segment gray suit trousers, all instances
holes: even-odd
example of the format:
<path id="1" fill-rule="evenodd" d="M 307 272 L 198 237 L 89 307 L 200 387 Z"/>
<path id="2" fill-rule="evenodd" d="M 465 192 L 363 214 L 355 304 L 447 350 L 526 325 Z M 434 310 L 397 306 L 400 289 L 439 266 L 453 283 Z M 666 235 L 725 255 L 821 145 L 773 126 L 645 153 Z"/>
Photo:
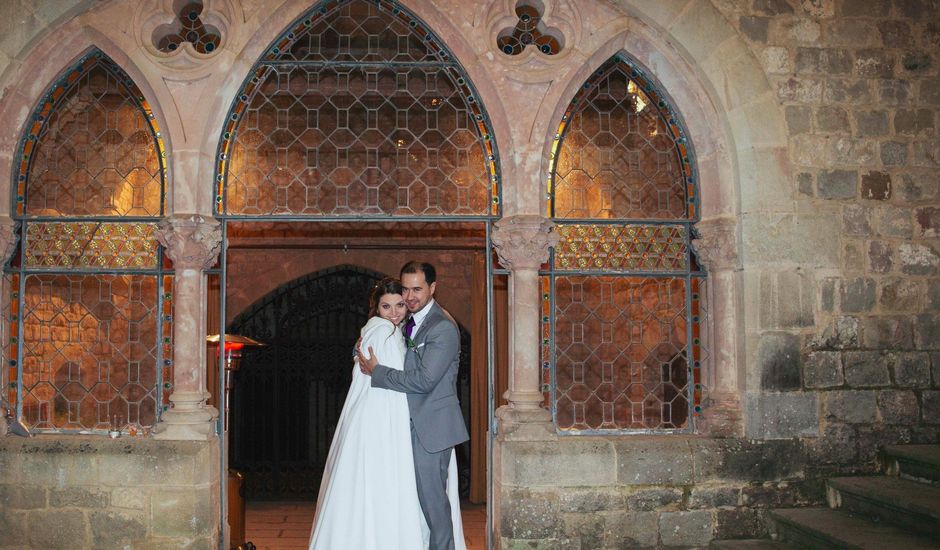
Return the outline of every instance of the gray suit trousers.
<path id="1" fill-rule="evenodd" d="M 453 448 L 451 447 L 439 452 L 432 453 L 425 450 L 417 437 L 414 425 L 412 423 L 411 431 L 417 487 L 419 499 L 425 517 L 430 529 L 431 537 L 429 550 L 455 550 L 451 511 L 449 502 L 446 492 L 449 464 Z"/>

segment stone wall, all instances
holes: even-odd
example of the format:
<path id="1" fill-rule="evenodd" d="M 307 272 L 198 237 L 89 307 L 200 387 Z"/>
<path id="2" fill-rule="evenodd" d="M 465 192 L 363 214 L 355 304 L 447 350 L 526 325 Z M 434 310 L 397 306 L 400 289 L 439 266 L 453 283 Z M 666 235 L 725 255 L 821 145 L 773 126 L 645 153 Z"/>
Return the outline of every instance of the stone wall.
<path id="1" fill-rule="evenodd" d="M 658 437 L 637 436 L 616 438 L 564 437 L 553 439 L 502 441 L 495 462 L 494 478 L 500 481 L 494 489 L 500 497 L 497 518 L 501 530 L 496 534 L 503 550 L 538 548 L 590 550 L 641 547 L 702 547 L 713 539 L 733 539 L 767 535 L 770 527 L 765 515 L 770 508 L 822 503 L 825 497 L 822 481 L 807 468 L 807 456 L 800 441 L 753 441 L 712 439 L 692 436 Z"/>
<path id="2" fill-rule="evenodd" d="M 0 548 L 136 548 L 216 548 L 220 531 L 219 510 L 219 446 L 217 440 L 202 442 L 175 442 L 138 438 L 111 439 L 87 436 L 60 437 L 42 436 L 29 439 L 10 436 L 0 438 Z"/>
<path id="3" fill-rule="evenodd" d="M 913 441 L 936 441 L 940 422 L 940 212 L 940 141 L 938 135 L 940 104 L 940 3 L 929 0 L 760 0 L 748 1 L 714 0 L 715 5 L 745 41 L 761 63 L 787 119 L 793 192 L 799 212 L 827 212 L 841 223 L 837 234 L 810 225 L 808 246 L 825 250 L 835 245 L 835 262 L 828 262 L 824 254 L 801 261 L 782 255 L 776 268 L 751 272 L 748 283 L 759 299 L 758 342 L 749 360 L 748 391 L 760 399 L 749 399 L 747 434 L 757 437 L 821 436 L 817 444 L 830 450 L 818 459 L 837 464 L 871 464 L 878 444 Z M 777 224 L 766 226 L 770 237 Z"/>

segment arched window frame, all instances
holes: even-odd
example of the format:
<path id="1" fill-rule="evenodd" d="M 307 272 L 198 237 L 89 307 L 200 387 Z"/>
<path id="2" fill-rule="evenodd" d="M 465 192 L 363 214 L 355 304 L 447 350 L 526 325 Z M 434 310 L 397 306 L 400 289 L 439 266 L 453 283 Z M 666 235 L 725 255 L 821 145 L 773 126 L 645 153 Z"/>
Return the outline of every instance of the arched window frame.
<path id="1" fill-rule="evenodd" d="M 705 298 L 706 275 L 696 258 L 692 245 L 695 234 L 694 226 L 700 215 L 699 195 L 693 149 L 682 122 L 656 80 L 636 62 L 620 52 L 605 62 L 580 86 L 562 116 L 552 142 L 548 162 L 546 214 L 553 222 L 560 239 L 540 273 L 542 289 L 541 332 L 542 389 L 558 433 L 564 435 L 581 435 L 631 433 L 686 433 L 695 431 L 695 420 L 702 414 L 702 365 L 706 358 L 702 326 L 707 317 Z M 688 377 L 685 390 L 689 414 L 683 426 L 627 427 L 617 426 L 615 421 L 605 422 L 599 427 L 588 427 L 584 419 L 579 423 L 576 413 L 572 413 L 574 422 L 559 422 L 559 397 L 556 338 L 558 311 L 556 307 L 556 283 L 560 277 L 657 279 L 680 278 L 685 280 L 686 352 Z M 639 218 L 569 217 L 556 215 L 557 162 L 573 118 L 581 109 L 583 100 L 614 70 L 622 70 L 649 100 L 672 135 L 686 193 L 686 213 L 682 218 Z M 624 261 L 631 257 L 618 254 L 617 246 L 626 235 L 638 242 L 661 248 L 660 264 L 672 264 L 669 268 L 640 261 Z M 605 403 L 604 417 L 616 417 L 615 402 Z M 628 247 L 630 254 L 642 250 Z"/>
<path id="2" fill-rule="evenodd" d="M 131 77 L 102 51 L 93 48 L 59 76 L 45 92 L 28 120 L 18 147 L 11 189 L 15 226 L 19 238 L 16 249 L 4 268 L 5 287 L 10 293 L 2 298 L 4 325 L 3 340 L 5 399 L 16 406 L 16 414 L 32 432 L 105 434 L 114 429 L 148 431 L 169 407 L 168 397 L 172 386 L 172 267 L 155 237 L 158 222 L 164 217 L 166 205 L 166 153 L 163 138 L 150 105 Z M 139 116 L 134 122 L 145 124 L 156 163 L 152 177 L 158 181 L 159 206 L 142 214 L 64 212 L 56 207 L 38 213 L 29 211 L 29 189 L 37 151 L 48 132 L 51 119 L 89 72 L 101 68 L 116 84 Z M 99 300 L 92 309 L 102 308 L 124 314 L 145 302 L 139 299 L 121 311 L 112 298 L 100 295 L 118 279 L 124 278 L 129 303 L 149 285 L 145 315 L 128 322 L 126 346 L 131 347 L 141 320 L 151 319 L 155 341 L 142 343 L 151 348 L 141 362 L 125 357 L 128 383 L 134 375 L 141 390 L 125 386 L 117 389 L 105 408 L 99 406 L 93 426 L 81 423 L 81 401 L 94 398 L 93 389 L 99 384 L 111 384 L 111 359 L 98 357 L 92 367 L 93 350 L 77 361 L 68 360 L 66 382 L 84 384 L 82 370 L 97 369 L 98 377 L 92 387 L 72 388 L 68 393 L 80 396 L 78 402 L 68 399 L 59 386 L 52 400 L 37 400 L 35 415 L 23 408 L 29 391 L 23 376 L 36 360 L 39 383 L 64 385 L 47 363 L 47 354 L 64 355 L 51 344 L 50 328 L 36 325 L 26 334 L 27 316 L 31 314 L 28 296 L 34 280 L 49 293 L 55 279 L 69 281 L 69 297 L 57 314 L 67 318 L 72 308 L 84 307 L 86 312 L 79 323 L 69 320 L 69 341 L 74 344 L 74 330 L 85 333 L 77 337 L 87 349 L 109 346 L 100 337 L 112 338 L 111 327 L 74 294 L 85 296 L 83 284 L 99 285 Z M 90 317 L 98 323 L 93 343 L 88 341 L 91 332 L 73 328 Z M 50 418 L 62 414 L 55 402 L 60 397 L 66 402 L 65 422 Z M 122 396 L 127 409 L 111 411 L 111 402 Z M 44 343 L 52 346 L 26 357 L 29 348 L 40 349 Z M 87 155 L 92 144 L 80 144 Z M 121 390 L 140 399 L 125 398 Z M 154 380 L 151 385 L 141 381 L 143 377 Z M 105 169 L 114 169 L 116 165 L 105 164 Z M 151 363 L 153 372 L 143 372 Z"/>
<path id="3" fill-rule="evenodd" d="M 410 220 L 452 220 L 499 219 L 502 211 L 502 197 L 499 155 L 491 122 L 479 95 L 464 68 L 441 40 L 414 14 L 394 0 L 360 0 L 409 27 L 428 48 L 434 59 L 422 62 L 356 61 L 332 62 L 296 60 L 288 62 L 297 67 L 401 67 L 410 66 L 440 69 L 448 74 L 464 101 L 464 106 L 473 116 L 472 124 L 484 161 L 484 168 L 489 181 L 489 205 L 485 211 L 459 214 L 446 213 L 391 215 L 381 212 L 351 212 L 338 214 L 304 213 L 289 211 L 248 214 L 230 212 L 228 204 L 229 180 L 235 145 L 242 120 L 259 90 L 268 71 L 279 64 L 288 63 L 281 58 L 320 20 L 327 18 L 346 5 L 359 0 L 322 0 L 294 22 L 268 48 L 251 70 L 236 95 L 223 127 L 216 156 L 216 167 L 214 197 L 216 217 L 228 219 L 276 218 L 283 219 L 358 219 L 362 220 L 406 218 Z"/>

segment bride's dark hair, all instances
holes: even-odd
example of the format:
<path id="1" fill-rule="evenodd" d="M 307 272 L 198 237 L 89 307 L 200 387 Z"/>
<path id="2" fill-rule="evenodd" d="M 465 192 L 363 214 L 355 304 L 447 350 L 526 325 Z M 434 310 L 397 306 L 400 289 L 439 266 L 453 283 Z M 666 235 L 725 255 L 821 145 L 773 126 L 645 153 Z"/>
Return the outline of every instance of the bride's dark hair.
<path id="1" fill-rule="evenodd" d="M 378 308 L 381 297 L 387 294 L 403 294 L 403 287 L 401 282 L 397 279 L 390 277 L 386 277 L 377 283 L 370 294 L 369 305 L 369 316 L 370 318 L 378 315 Z"/>

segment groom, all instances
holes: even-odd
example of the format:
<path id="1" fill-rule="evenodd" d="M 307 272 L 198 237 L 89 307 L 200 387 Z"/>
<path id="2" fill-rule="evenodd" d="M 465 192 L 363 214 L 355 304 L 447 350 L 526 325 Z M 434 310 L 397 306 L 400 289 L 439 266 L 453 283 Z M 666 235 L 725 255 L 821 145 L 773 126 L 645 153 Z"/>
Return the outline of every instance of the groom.
<path id="1" fill-rule="evenodd" d="M 430 550 L 453 550 L 455 546 L 451 512 L 446 490 L 449 463 L 453 447 L 469 439 L 456 393 L 456 380 L 458 372 L 459 338 L 456 322 L 433 300 L 436 285 L 436 271 L 432 264 L 412 261 L 403 266 L 400 273 L 404 300 L 411 315 L 404 328 L 407 350 L 402 371 L 379 365 L 371 349 L 367 360 L 360 350 L 358 356 L 362 371 L 372 375 L 372 386 L 406 393 L 411 417 L 411 432 L 418 494 L 424 515 L 430 528 Z"/>

